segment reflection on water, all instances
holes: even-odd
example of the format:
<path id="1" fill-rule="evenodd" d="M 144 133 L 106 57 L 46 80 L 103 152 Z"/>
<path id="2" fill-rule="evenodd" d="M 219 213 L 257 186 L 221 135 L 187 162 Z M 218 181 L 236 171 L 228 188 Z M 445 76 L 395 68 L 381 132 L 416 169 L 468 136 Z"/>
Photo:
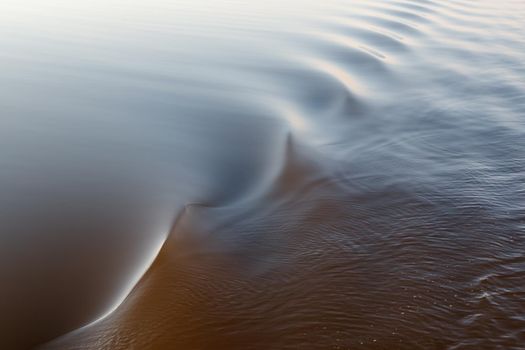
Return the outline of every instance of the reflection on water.
<path id="1" fill-rule="evenodd" d="M 252 2 L 236 0 L 204 1 L 26 1 L 4 0 L 0 6 L 0 70 L 3 81 L 0 98 L 0 347 L 4 349 L 222 349 L 520 349 L 525 343 L 525 82 L 525 5 L 520 1 L 349 0 Z"/>

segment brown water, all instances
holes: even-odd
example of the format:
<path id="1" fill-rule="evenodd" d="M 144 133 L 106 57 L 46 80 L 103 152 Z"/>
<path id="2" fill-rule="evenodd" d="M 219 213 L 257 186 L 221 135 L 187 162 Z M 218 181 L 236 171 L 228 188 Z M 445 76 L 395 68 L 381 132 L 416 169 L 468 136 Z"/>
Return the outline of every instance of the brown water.
<path id="1" fill-rule="evenodd" d="M 3 79 L 0 103 L 0 349 L 143 349 L 525 349 L 525 31 L 524 1 L 455 0 L 270 0 L 262 2 L 233 0 L 70 1 L 4 0 L 0 5 L 0 72 Z"/>

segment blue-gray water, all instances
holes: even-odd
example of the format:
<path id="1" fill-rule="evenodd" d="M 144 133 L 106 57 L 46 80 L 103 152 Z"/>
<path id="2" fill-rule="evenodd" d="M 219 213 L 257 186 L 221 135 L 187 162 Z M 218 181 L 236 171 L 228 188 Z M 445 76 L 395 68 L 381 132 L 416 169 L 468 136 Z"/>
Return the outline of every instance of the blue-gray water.
<path id="1" fill-rule="evenodd" d="M 0 349 L 12 350 L 35 348 L 60 349 L 525 349 L 525 31 L 525 3 L 520 0 L 283 0 L 251 1 L 231 0 L 71 1 L 3 0 L 0 6 L 0 279 Z"/>

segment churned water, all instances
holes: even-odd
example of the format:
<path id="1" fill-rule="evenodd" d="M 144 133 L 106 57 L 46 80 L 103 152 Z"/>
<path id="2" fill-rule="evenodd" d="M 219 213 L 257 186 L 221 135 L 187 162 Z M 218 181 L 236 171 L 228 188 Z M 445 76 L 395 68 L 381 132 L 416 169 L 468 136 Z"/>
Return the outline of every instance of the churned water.
<path id="1" fill-rule="evenodd" d="M 264 0 L 36 1 L 3 0 L 0 6 L 0 90 L 0 349 L 213 349 L 525 349 L 525 3 L 520 0 Z"/>

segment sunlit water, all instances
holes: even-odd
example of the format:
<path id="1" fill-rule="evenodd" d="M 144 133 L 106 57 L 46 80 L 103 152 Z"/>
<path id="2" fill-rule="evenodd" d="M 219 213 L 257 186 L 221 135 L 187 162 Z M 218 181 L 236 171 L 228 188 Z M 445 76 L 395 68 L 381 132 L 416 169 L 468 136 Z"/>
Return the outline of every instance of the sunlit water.
<path id="1" fill-rule="evenodd" d="M 520 0 L 324 0 L 242 1 L 238 0 L 30 1 L 4 0 L 0 5 L 0 111 L 0 349 L 14 349 L 227 349 L 525 349 L 525 31 L 525 3 Z"/>

